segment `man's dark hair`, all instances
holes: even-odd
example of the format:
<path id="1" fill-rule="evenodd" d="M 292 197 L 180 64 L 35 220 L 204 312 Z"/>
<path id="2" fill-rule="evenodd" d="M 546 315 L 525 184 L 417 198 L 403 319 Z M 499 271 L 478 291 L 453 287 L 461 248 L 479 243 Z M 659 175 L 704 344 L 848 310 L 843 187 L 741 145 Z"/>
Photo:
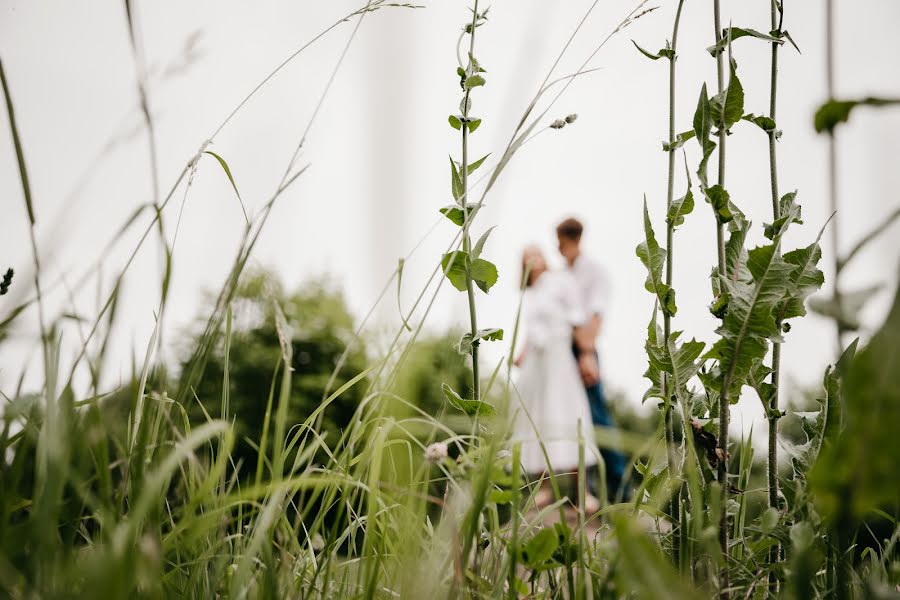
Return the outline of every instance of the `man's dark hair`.
<path id="1" fill-rule="evenodd" d="M 556 229 L 557 235 L 558 237 L 574 241 L 580 241 L 584 229 L 582 223 L 578 220 L 574 218 L 567 218 L 558 225 Z"/>

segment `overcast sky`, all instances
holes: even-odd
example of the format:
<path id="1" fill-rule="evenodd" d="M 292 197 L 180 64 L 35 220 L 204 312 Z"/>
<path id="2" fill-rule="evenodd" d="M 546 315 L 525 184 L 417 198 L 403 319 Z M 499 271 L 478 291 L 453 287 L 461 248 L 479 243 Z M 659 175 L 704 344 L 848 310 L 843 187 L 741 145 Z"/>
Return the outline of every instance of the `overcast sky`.
<path id="1" fill-rule="evenodd" d="M 451 202 L 447 154 L 459 155 L 458 133 L 446 124 L 459 102 L 456 43 L 467 13 L 465 1 L 424 2 L 423 10 L 385 9 L 365 17 L 300 157 L 310 170 L 278 201 L 253 260 L 278 272 L 290 288 L 315 275 L 328 274 L 339 284 L 355 314 L 365 314 L 398 263 L 430 231 L 403 271 L 402 304 L 409 307 L 455 232 L 449 221 L 433 227 L 439 207 Z M 656 51 L 669 35 L 676 1 L 664 0 L 659 9 L 612 39 L 590 64 L 601 69 L 574 82 L 547 118 L 579 113 L 575 125 L 542 133 L 519 153 L 488 197 L 475 229 L 496 225 L 485 254 L 500 267 L 501 281 L 479 304 L 480 325 L 510 328 L 515 314 L 520 250 L 528 242 L 540 243 L 555 260 L 553 225 L 572 214 L 586 221 L 585 250 L 608 267 L 615 291 L 600 346 L 607 383 L 637 403 L 645 386 L 643 343 L 653 301 L 642 285 L 645 274 L 633 250 L 642 237 L 641 204 L 646 193 L 658 234 L 664 230 L 666 158 L 659 146 L 667 131 L 667 69 L 663 61 L 652 62 L 636 53 L 630 39 Z M 146 132 L 141 128 L 134 66 L 123 3 L 0 0 L 0 53 L 12 91 L 32 184 L 46 286 L 64 272 L 71 287 L 137 206 L 152 199 Z M 289 54 L 362 3 L 358 0 L 285 2 L 159 1 L 134 3 L 150 70 L 149 101 L 158 133 L 160 186 L 166 191 L 194 153 L 245 95 Z M 495 0 L 475 47 L 489 83 L 473 95 L 474 112 L 485 120 L 471 140 L 472 154 L 499 156 L 528 102 L 591 1 Z M 356 21 L 343 23 L 274 77 L 214 139 L 212 148 L 228 161 L 249 212 L 257 212 L 274 190 Z M 785 25 L 804 53 L 783 48 L 779 83 L 780 183 L 782 194 L 798 188 L 805 223 L 788 234 L 787 248 L 809 244 L 827 218 L 826 141 L 812 130 L 812 113 L 825 96 L 824 1 L 787 2 Z M 223 171 L 206 156 L 183 203 L 165 340 L 177 346 L 178 332 L 199 315 L 203 291 L 220 287 L 238 247 L 243 215 Z M 840 134 L 840 211 L 837 226 L 845 249 L 900 202 L 900 110 L 859 110 Z M 889 0 L 859 2 L 837 1 L 837 95 L 900 95 L 899 3 Z M 675 282 L 679 307 L 675 328 L 704 341 L 713 340 L 708 273 L 715 259 L 712 211 L 701 201 L 676 236 Z M 31 261 L 27 221 L 5 109 L 0 112 L 0 267 L 17 269 L 14 289 L 0 304 L 0 318 L 28 292 Z M 129 270 L 111 371 L 126 377 L 134 347 L 141 356 L 152 331 L 159 290 L 159 247 L 152 238 Z M 767 142 L 761 130 L 742 122 L 728 142 L 728 188 L 736 203 L 754 222 L 751 244 L 763 243 L 761 223 L 770 220 Z M 715 62 L 705 50 L 714 37 L 710 1 L 686 0 L 679 42 L 677 130 L 689 129 L 700 85 L 715 86 Z M 812 315 L 794 325 L 783 355 L 789 383 L 815 385 L 835 351 L 831 323 Z M 848 289 L 881 282 L 887 287 L 863 312 L 867 329 L 880 323 L 896 280 L 899 244 L 896 228 L 861 254 L 845 276 Z M 749 112 L 766 113 L 768 105 L 769 45 L 744 38 L 733 45 Z M 573 72 L 634 2 L 601 1 L 557 69 L 560 76 Z M 10 393 L 25 362 L 36 368 L 36 313 L 28 313 L 12 341 L 0 347 L 0 390 Z M 722 0 L 723 23 L 769 31 L 768 1 Z M 429 317 L 429 328 L 438 330 L 464 321 L 465 297 L 445 285 Z M 133 231 L 105 255 L 105 293 L 138 239 Z M 374 330 L 383 332 L 399 325 L 393 291 L 377 314 Z M 81 312 L 95 311 L 98 286 L 95 282 L 71 291 Z M 181 187 L 165 213 L 169 237 L 185 197 Z M 53 311 L 64 310 L 67 294 L 60 285 L 48 302 Z M 744 419 L 758 417 L 756 397 L 746 392 Z M 829 281 L 834 250 L 825 236 L 823 265 Z M 486 354 L 494 362 L 509 348 L 495 343 Z M 697 144 L 687 145 L 692 174 L 696 169 Z M 675 190 L 683 195 L 686 177 L 679 168 Z"/>

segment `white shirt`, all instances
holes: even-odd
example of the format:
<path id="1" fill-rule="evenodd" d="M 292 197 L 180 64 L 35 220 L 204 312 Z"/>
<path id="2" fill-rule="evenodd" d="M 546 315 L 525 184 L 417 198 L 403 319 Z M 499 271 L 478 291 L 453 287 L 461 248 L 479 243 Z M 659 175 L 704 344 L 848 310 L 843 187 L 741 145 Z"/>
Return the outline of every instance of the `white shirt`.
<path id="1" fill-rule="evenodd" d="M 590 315 L 596 315 L 603 317 L 608 308 L 611 288 L 606 270 L 597 262 L 583 255 L 579 255 L 573 264 L 568 268 L 575 280 L 580 296 L 580 303 Z"/>

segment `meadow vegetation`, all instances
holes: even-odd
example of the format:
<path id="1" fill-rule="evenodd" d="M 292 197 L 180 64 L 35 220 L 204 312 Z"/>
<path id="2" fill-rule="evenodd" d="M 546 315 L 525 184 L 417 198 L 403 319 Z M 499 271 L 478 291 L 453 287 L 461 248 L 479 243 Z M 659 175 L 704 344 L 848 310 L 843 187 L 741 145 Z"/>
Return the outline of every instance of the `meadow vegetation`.
<path id="1" fill-rule="evenodd" d="M 400 306 L 402 324 L 378 345 L 365 334 L 375 309 L 360 320 L 350 314 L 340 293 L 324 280 L 288 292 L 273 274 L 246 267 L 276 200 L 306 171 L 298 161 L 309 125 L 260 212 L 246 215 L 246 229 L 227 278 L 179 345 L 180 360 L 167 365 L 159 353 L 172 264 L 178 259 L 164 209 L 200 169 L 218 169 L 242 197 L 226 158 L 208 150 L 209 144 L 256 91 L 318 37 L 349 31 L 348 48 L 369 13 L 421 7 L 371 0 L 299 49 L 260 83 L 200 146 L 169 188 L 158 188 L 121 230 L 147 227 L 94 316 L 76 321 L 48 313 L 34 225 L 43 217 L 30 189 L 24 140 L 15 124 L 15 85 L 0 71 L 35 257 L 30 281 L 10 269 L 0 284 L 0 342 L 27 318 L 40 323 L 41 386 L 4 390 L 0 443 L 0 596 L 14 598 L 700 598 L 886 598 L 900 595 L 900 377 L 900 294 L 881 328 L 866 341 L 849 340 L 862 300 L 836 286 L 833 298 L 806 302 L 824 283 L 820 241 L 829 224 L 802 222 L 799 192 L 779 190 L 778 54 L 797 48 L 784 23 L 784 2 L 760 3 L 759 22 L 724 27 L 719 0 L 710 1 L 715 34 L 702 41 L 678 36 L 684 0 L 652 6 L 640 1 L 596 45 L 575 74 L 556 72 L 568 42 L 523 111 L 505 148 L 474 150 L 481 121 L 476 102 L 502 74 L 479 62 L 477 39 L 490 34 L 491 14 L 478 0 L 460 14 L 457 70 L 446 75 L 460 82 L 447 122 L 460 136 L 451 152 L 448 202 L 434 201 L 436 220 L 449 219 L 457 229 L 411 307 Z M 554 503 L 535 507 L 536 486 L 519 468 L 519 446 L 509 443 L 509 415 L 517 404 L 511 357 L 518 333 L 478 324 L 478 301 L 499 279 L 488 257 L 493 227 L 481 224 L 478 211 L 516 152 L 541 132 L 571 126 L 577 116 L 554 116 L 553 105 L 607 43 L 642 18 L 671 18 L 671 39 L 635 44 L 653 69 L 665 63 L 669 95 L 659 108 L 670 115 L 662 146 L 669 162 L 666 194 L 645 189 L 644 234 L 634 253 L 647 269 L 646 290 L 655 300 L 646 336 L 649 417 L 620 411 L 625 432 L 598 431 L 598 442 L 629 454 L 635 493 L 626 503 L 608 497 L 598 514 L 583 513 L 585 489 L 551 473 Z M 158 286 L 158 324 L 126 382 L 110 388 L 104 373 L 123 278 L 135 255 L 155 237 L 168 266 Z M 808 306 L 834 319 L 841 353 L 823 375 L 821 389 L 801 407 L 780 393 L 781 345 L 790 343 L 790 322 L 805 316 Z M 759 135 L 766 136 L 772 212 L 752 218 L 733 202 L 725 176 L 733 168 L 725 147 Z M 696 269 L 710 272 L 709 310 L 720 321 L 713 340 L 701 341 L 678 329 L 677 274 Z M 744 43 L 771 47 L 769 106 L 747 107 L 736 58 Z M 730 438 L 729 412 L 742 393 L 758 395 L 768 422 L 766 452 L 760 457 L 751 437 Z M 426 333 L 431 304 L 442 289 L 464 296 L 468 323 L 458 335 Z M 689 218 L 709 222 L 708 264 L 676 263 L 677 230 Z M 835 144 L 834 133 L 858 106 L 889 107 L 894 99 L 828 100 L 815 115 L 815 126 Z M 687 44 L 707 46 L 715 85 L 679 79 L 677 50 Z M 156 172 L 152 119 L 143 82 L 139 85 L 155 182 L 170 176 Z M 374 306 L 398 298 L 405 260 L 401 260 Z M 60 334 L 74 327 L 80 341 L 76 357 L 60 357 Z M 884 222 L 834 263 L 839 274 L 862 246 L 886 229 Z M 479 357 L 480 346 L 505 343 L 505 357 L 492 365 Z M 676 89 L 684 84 L 696 89 L 697 106 L 676 106 Z M 128 19 L 138 73 L 143 63 L 133 21 Z M 799 249 L 784 246 L 788 229 L 807 240 Z M 749 248 L 748 234 L 755 226 L 767 243 Z M 5 302 L 16 286 L 27 290 L 21 302 Z"/>

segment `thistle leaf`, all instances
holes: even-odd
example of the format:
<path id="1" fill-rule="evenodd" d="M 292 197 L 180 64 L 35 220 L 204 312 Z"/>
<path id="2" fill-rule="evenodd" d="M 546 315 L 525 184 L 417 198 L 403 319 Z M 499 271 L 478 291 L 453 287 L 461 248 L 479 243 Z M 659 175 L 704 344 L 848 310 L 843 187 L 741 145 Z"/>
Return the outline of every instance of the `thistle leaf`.
<path id="1" fill-rule="evenodd" d="M 636 247 L 636 254 L 647 269 L 648 275 L 645 284 L 645 288 L 656 296 L 660 306 L 665 314 L 672 316 L 676 313 L 675 291 L 662 281 L 662 272 L 666 257 L 666 250 L 659 247 L 653 231 L 645 196 L 644 201 L 644 224 L 645 240 Z"/>

